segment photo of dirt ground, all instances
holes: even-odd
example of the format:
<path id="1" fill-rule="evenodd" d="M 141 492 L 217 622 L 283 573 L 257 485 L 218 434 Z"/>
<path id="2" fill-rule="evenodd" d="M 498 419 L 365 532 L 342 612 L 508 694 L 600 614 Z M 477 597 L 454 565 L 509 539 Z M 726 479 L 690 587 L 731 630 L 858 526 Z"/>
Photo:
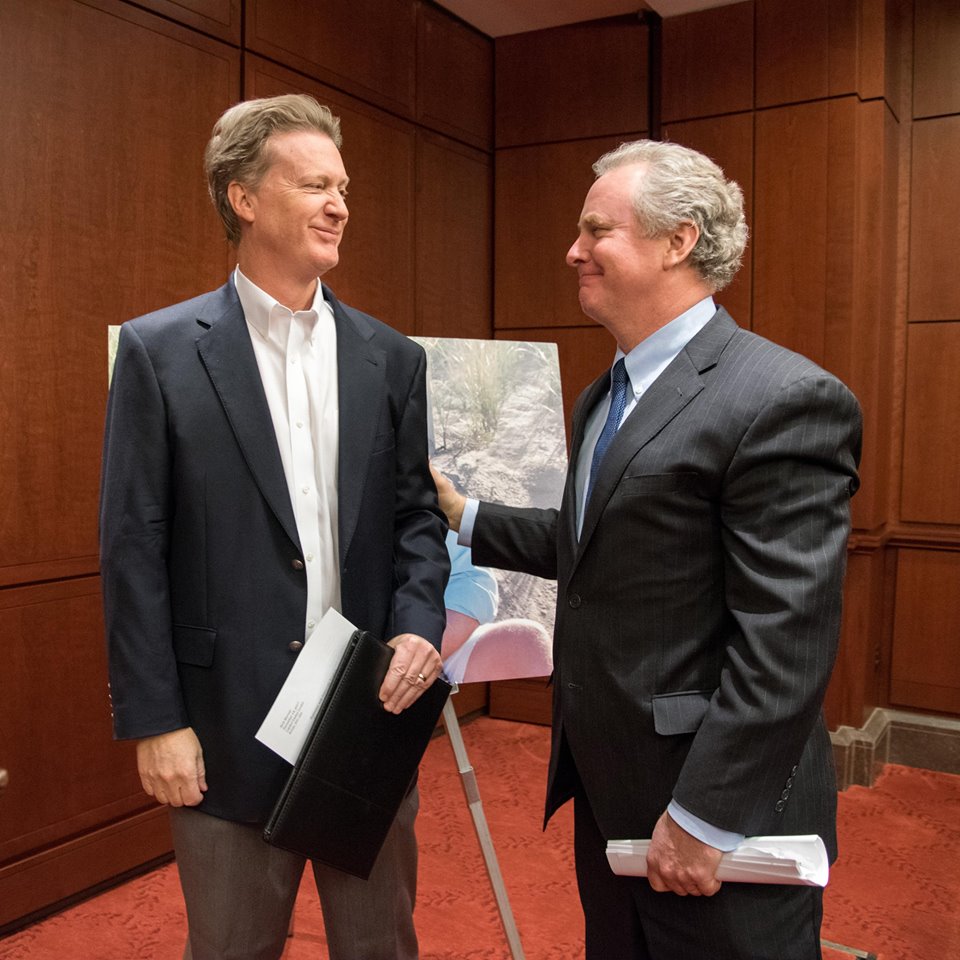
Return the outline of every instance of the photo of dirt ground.
<path id="1" fill-rule="evenodd" d="M 431 456 L 434 465 L 470 497 L 518 506 L 559 507 L 567 468 L 567 459 L 557 346 L 551 343 L 431 338 L 416 338 L 428 354 L 428 384 L 432 419 Z M 496 619 L 525 618 L 536 620 L 552 633 L 556 592 L 554 583 L 514 572 L 494 571 L 500 589 L 500 604 Z"/>

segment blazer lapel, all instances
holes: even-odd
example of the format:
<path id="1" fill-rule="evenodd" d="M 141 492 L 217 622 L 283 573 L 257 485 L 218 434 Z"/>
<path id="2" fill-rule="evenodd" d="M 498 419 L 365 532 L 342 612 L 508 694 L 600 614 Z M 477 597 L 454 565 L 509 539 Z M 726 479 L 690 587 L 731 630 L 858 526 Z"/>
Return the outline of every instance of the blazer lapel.
<path id="1" fill-rule="evenodd" d="M 362 501 L 363 481 L 366 476 L 383 406 L 382 396 L 386 386 L 386 356 L 370 344 L 375 331 L 358 312 L 345 309 L 328 288 L 324 286 L 324 295 L 333 309 L 337 333 L 338 392 L 339 400 L 338 529 L 341 565 L 347 556 L 358 521 Z"/>
<path id="2" fill-rule="evenodd" d="M 207 300 L 197 322 L 202 331 L 197 340 L 198 352 L 217 393 L 245 460 L 260 491 L 293 544 L 300 548 L 296 525 L 273 424 L 241 305 L 232 281 L 231 280 Z"/>
<path id="3" fill-rule="evenodd" d="M 738 327 L 722 307 L 715 315 L 678 355 L 641 397 L 634 409 L 621 426 L 609 447 L 600 469 L 584 515 L 576 556 L 577 561 L 587 545 L 607 503 L 615 491 L 627 466 L 641 448 L 649 442 L 671 421 L 678 416 L 704 387 L 701 374 L 716 365 L 720 355 Z"/>

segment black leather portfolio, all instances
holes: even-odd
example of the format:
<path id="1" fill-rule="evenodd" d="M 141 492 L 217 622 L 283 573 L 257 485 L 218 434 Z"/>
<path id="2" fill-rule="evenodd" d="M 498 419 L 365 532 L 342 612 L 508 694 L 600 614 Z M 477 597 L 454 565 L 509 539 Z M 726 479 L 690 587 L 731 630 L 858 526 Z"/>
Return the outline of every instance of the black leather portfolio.
<path id="1" fill-rule="evenodd" d="M 415 703 L 396 716 L 386 711 L 377 697 L 394 650 L 371 634 L 358 630 L 353 634 L 326 697 L 319 710 L 299 758 L 273 810 L 264 831 L 264 839 L 277 846 L 304 855 L 366 880 L 414 776 L 451 689 L 449 684 L 440 676 Z"/>

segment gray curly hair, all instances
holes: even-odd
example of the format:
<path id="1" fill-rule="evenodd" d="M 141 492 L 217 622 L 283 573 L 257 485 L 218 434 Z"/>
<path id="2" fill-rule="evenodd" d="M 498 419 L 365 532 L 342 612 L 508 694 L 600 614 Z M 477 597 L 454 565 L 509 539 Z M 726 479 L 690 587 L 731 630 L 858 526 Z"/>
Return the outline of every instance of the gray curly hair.
<path id="1" fill-rule="evenodd" d="M 592 167 L 597 178 L 618 167 L 641 163 L 648 167 L 632 198 L 635 212 L 642 227 L 649 237 L 661 236 L 685 222 L 691 222 L 699 228 L 699 238 L 690 255 L 690 263 L 716 293 L 731 282 L 739 268 L 748 237 L 748 232 L 743 209 L 743 192 L 737 183 L 726 178 L 721 168 L 703 154 L 675 143 L 647 140 L 622 143 L 618 148 L 602 156 Z"/>
<path id="2" fill-rule="evenodd" d="M 235 245 L 240 241 L 240 224 L 228 197 L 228 185 L 235 180 L 253 187 L 258 185 L 272 162 L 266 143 L 272 134 L 303 130 L 311 130 L 327 135 L 339 149 L 342 144 L 339 118 L 333 115 L 329 108 L 320 104 L 311 96 L 299 93 L 239 102 L 224 112 L 215 125 L 204 155 L 204 169 L 211 198 L 223 223 L 228 240 Z"/>

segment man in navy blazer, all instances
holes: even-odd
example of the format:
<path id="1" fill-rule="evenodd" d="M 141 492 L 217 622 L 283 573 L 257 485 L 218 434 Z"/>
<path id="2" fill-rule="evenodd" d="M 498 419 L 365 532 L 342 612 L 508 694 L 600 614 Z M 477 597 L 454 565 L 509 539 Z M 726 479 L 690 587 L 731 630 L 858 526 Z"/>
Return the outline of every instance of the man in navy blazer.
<path id="1" fill-rule="evenodd" d="M 281 955 L 304 861 L 261 840 L 262 826 L 291 769 L 254 736 L 299 652 L 328 607 L 338 608 L 349 621 L 388 640 L 396 651 L 379 695 L 385 709 L 398 714 L 434 682 L 442 667 L 439 655 L 449 563 L 444 543 L 446 527 L 428 471 L 425 413 L 425 359 L 422 349 L 386 325 L 342 303 L 317 279 L 338 262 L 338 248 L 348 214 L 338 119 L 308 96 L 291 95 L 237 104 L 219 118 L 204 160 L 213 201 L 237 250 L 238 268 L 223 288 L 122 325 L 108 408 L 101 499 L 101 560 L 116 737 L 136 739 L 139 771 L 145 792 L 168 805 L 189 924 L 188 959 L 268 960 Z M 393 960 L 418 956 L 412 917 L 416 878 L 416 786 L 410 790 L 368 882 L 314 864 L 332 958 Z"/>
<path id="2" fill-rule="evenodd" d="M 707 157 L 675 144 L 638 140 L 599 159 L 567 263 L 578 272 L 581 309 L 612 332 L 618 346 L 614 366 L 583 392 L 574 410 L 569 474 L 560 510 L 519 509 L 465 501 L 440 477 L 441 504 L 480 564 L 518 569 L 559 580 L 554 647 L 553 737 L 545 816 L 575 797 L 575 854 L 589 960 L 807 960 L 820 955 L 821 890 L 808 887 L 721 883 L 714 876 L 721 856 L 745 836 L 819 834 L 834 858 L 836 789 L 831 748 L 821 709 L 838 642 L 851 493 L 856 489 L 862 420 L 856 399 L 837 379 L 804 358 L 740 328 L 711 297 L 735 276 L 747 237 L 740 189 Z M 607 840 L 651 838 L 647 879 L 615 876 L 604 855 Z"/>

